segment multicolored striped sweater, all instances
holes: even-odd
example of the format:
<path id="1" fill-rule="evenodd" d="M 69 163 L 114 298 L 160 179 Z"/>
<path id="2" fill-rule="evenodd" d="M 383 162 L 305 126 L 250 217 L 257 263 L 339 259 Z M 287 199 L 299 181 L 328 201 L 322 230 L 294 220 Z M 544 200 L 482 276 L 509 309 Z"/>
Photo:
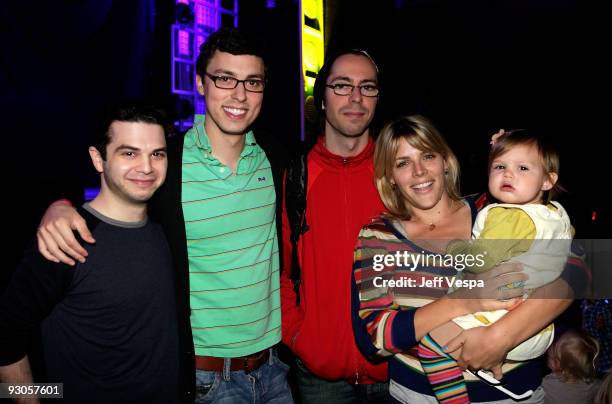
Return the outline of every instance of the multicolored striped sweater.
<path id="1" fill-rule="evenodd" d="M 433 396 L 433 392 L 416 355 L 416 343 L 414 325 L 414 317 L 416 309 L 446 294 L 448 290 L 445 282 L 437 283 L 431 287 L 416 287 L 439 276 L 451 276 L 456 272 L 453 268 L 442 266 L 440 260 L 430 260 L 417 268 L 384 265 L 381 257 L 399 254 L 402 258 L 407 257 L 407 263 L 413 262 L 417 255 L 421 255 L 422 264 L 425 256 L 435 254 L 407 239 L 399 223 L 391 218 L 382 215 L 361 229 L 354 255 L 352 290 L 352 310 L 354 334 L 359 347 L 365 355 L 375 361 L 390 356 L 389 373 L 392 380 L 413 391 Z M 537 388 L 541 383 L 542 360 L 534 360 L 517 364 L 504 364 L 504 383 L 511 391 L 522 391 Z M 500 400 L 508 398 L 503 393 L 481 382 L 470 374 L 464 373 L 470 398 L 473 402 Z M 469 197 L 464 200 L 471 206 L 473 219 L 485 202 L 484 198 Z M 389 286 L 389 281 L 395 281 L 395 285 Z"/>

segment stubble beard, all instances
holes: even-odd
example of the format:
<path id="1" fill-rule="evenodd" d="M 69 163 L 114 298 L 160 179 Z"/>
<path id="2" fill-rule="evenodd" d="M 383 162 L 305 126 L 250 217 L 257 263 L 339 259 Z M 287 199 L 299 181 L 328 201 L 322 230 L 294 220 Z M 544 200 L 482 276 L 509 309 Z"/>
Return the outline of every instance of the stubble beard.
<path id="1" fill-rule="evenodd" d="M 355 139 L 360 137 L 364 135 L 368 131 L 371 121 L 366 124 L 361 128 L 357 130 L 346 130 L 340 127 L 335 125 L 328 119 L 326 119 L 327 124 L 329 124 L 333 128 L 336 133 L 342 137 L 346 138 Z"/>

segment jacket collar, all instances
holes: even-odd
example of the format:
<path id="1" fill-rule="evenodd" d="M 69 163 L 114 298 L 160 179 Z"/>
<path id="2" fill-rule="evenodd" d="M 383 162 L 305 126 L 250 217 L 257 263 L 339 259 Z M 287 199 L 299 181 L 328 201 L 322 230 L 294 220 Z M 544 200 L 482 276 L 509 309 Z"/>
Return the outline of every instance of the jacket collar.
<path id="1" fill-rule="evenodd" d="M 375 145 L 371 137 L 368 138 L 368 142 L 365 148 L 357 155 L 348 157 L 343 157 L 333 153 L 328 150 L 325 145 L 325 140 L 324 136 L 319 136 L 316 144 L 313 149 L 313 155 L 322 163 L 328 166 L 336 168 L 343 168 L 356 167 L 361 165 L 365 162 L 372 159 L 374 151 Z"/>

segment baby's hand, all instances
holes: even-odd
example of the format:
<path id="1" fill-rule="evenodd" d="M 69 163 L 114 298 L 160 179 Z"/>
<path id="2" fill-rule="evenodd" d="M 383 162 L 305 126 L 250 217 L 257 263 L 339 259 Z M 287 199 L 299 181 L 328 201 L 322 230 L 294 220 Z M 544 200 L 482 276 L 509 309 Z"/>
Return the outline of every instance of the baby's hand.
<path id="1" fill-rule="evenodd" d="M 492 135 L 491 140 L 490 142 L 491 146 L 495 145 L 495 144 L 499 138 L 500 137 L 505 133 L 504 129 L 500 129 L 498 132 Z"/>

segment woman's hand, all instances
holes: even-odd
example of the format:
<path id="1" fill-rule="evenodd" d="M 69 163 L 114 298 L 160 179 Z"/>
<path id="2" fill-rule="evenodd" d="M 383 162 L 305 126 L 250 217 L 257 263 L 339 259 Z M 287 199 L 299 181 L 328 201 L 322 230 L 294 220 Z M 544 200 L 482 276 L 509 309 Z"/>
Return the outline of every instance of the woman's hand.
<path id="1" fill-rule="evenodd" d="M 462 349 L 457 361 L 459 365 L 462 369 L 473 369 L 477 370 L 482 369 L 490 370 L 496 379 L 501 380 L 503 376 L 502 370 L 502 366 L 507 354 L 512 348 L 510 339 L 503 333 L 503 329 L 498 329 L 494 327 L 477 327 L 468 330 L 464 330 L 457 336 L 446 344 L 445 351 L 451 353 Z"/>
<path id="2" fill-rule="evenodd" d="M 487 311 L 504 309 L 509 310 L 521 303 L 525 290 L 521 287 L 508 288 L 504 286 L 511 284 L 518 285 L 528 279 L 528 275 L 522 272 L 523 268 L 521 263 L 508 262 L 499 265 L 489 271 L 477 274 L 466 272 L 463 273 L 463 280 L 481 281 L 482 287 L 476 286 L 471 288 L 465 287 L 460 288 L 449 294 L 449 298 L 460 299 L 457 302 L 463 306 L 466 313 L 472 313 L 480 311 Z"/>

